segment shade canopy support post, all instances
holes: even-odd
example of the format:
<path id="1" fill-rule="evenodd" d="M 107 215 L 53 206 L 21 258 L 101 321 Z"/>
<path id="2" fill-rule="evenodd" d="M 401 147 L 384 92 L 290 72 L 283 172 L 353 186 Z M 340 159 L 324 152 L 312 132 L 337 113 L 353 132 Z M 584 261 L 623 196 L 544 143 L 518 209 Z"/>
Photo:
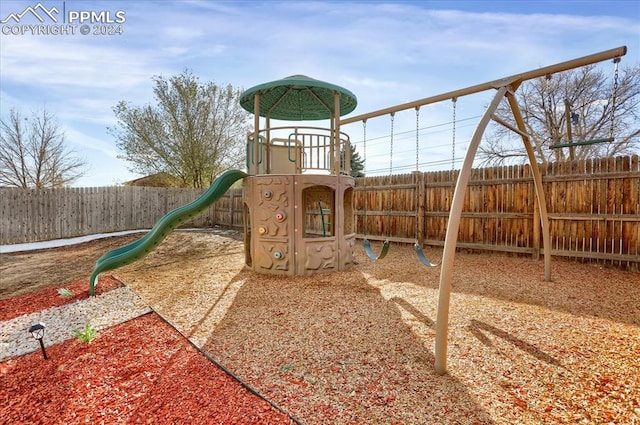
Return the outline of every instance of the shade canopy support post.
<path id="1" fill-rule="evenodd" d="M 333 126 L 332 143 L 333 149 L 335 150 L 333 159 L 334 163 L 333 171 L 335 175 L 340 175 L 341 163 L 340 135 L 340 94 L 338 91 L 334 91 L 334 110 L 332 118 L 332 128 Z M 349 164 L 344 164 L 345 168 L 348 169 Z"/>
<path id="2" fill-rule="evenodd" d="M 259 175 L 259 160 L 261 152 L 260 153 L 259 139 L 260 105 L 260 93 L 257 93 L 254 99 L 254 109 L 256 112 L 254 116 L 254 123 L 253 150 L 253 162 L 249 165 L 251 165 L 251 170 L 249 170 L 251 174 L 255 175 Z"/>

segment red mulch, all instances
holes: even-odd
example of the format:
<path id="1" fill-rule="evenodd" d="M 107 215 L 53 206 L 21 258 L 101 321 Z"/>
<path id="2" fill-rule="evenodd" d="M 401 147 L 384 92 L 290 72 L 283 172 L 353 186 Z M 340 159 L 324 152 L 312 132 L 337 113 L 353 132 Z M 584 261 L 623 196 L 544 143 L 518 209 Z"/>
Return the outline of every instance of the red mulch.
<path id="1" fill-rule="evenodd" d="M 74 302 L 78 300 L 89 298 L 89 280 L 85 279 L 63 287 L 54 287 L 48 288 L 38 292 L 1 300 L 0 301 L 0 321 L 6 321 L 22 315 Z M 105 276 L 100 278 L 100 284 L 96 286 L 96 296 L 119 287 L 123 286 L 121 282 L 111 276 Z M 65 288 L 73 292 L 74 296 L 68 298 L 61 296 L 57 291 L 62 288 Z"/>
<path id="2" fill-rule="evenodd" d="M 48 360 L 44 360 L 40 351 L 0 362 L 0 421 L 7 424 L 152 423 L 224 424 L 294 424 L 293 420 L 247 389 L 205 357 L 182 336 L 154 312 L 99 332 L 98 337 L 92 343 L 83 343 L 75 339 L 47 348 Z M 60 298 L 65 301 L 54 288 L 18 298 L 22 304 L 29 300 L 27 313 L 58 304 Z M 0 300 L 0 310 L 4 313 L 16 305 L 16 299 Z M 114 283 L 101 278 L 100 286 L 104 292 Z M 75 291 L 75 284 L 67 288 Z"/>

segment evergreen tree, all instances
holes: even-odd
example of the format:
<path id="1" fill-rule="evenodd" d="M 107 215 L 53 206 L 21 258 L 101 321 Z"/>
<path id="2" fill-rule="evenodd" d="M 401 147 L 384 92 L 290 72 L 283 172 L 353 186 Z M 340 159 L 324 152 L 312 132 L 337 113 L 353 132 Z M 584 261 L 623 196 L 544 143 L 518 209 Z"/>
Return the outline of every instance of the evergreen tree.
<path id="1" fill-rule="evenodd" d="M 365 177 L 364 170 L 364 161 L 356 150 L 354 145 L 350 145 L 351 152 L 350 157 L 350 176 L 358 178 L 359 177 Z"/>

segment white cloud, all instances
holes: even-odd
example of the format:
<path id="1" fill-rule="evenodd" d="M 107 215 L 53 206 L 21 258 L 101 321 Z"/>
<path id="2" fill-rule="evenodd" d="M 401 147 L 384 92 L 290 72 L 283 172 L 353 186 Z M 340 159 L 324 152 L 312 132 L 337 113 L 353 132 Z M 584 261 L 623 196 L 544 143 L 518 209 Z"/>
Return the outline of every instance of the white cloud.
<path id="1" fill-rule="evenodd" d="M 3 43 L 1 72 L 5 83 L 21 84 L 40 88 L 42 92 L 57 95 L 69 94 L 69 90 L 80 90 L 92 93 L 98 93 L 102 90 L 120 91 L 124 93 L 147 82 L 155 67 L 150 63 L 139 60 L 141 52 L 135 53 L 122 48 L 75 42 L 70 37 L 51 40 L 44 37 L 15 37 L 8 43 Z"/>
<path id="2" fill-rule="evenodd" d="M 163 50 L 167 55 L 172 56 L 180 56 L 185 55 L 189 52 L 189 48 L 185 47 L 173 46 L 168 46 L 163 48 Z"/>
<path id="3" fill-rule="evenodd" d="M 80 151 L 95 150 L 113 159 L 117 158 L 118 152 L 114 146 L 113 142 L 104 139 L 110 139 L 112 137 L 98 138 L 67 125 L 65 125 L 60 127 L 64 133 L 66 141 L 70 143 L 73 147 L 82 149 Z"/>
<path id="4" fill-rule="evenodd" d="M 202 37 L 205 31 L 191 27 L 181 26 L 168 26 L 163 29 L 164 35 L 177 42 L 191 41 L 198 38 Z"/>

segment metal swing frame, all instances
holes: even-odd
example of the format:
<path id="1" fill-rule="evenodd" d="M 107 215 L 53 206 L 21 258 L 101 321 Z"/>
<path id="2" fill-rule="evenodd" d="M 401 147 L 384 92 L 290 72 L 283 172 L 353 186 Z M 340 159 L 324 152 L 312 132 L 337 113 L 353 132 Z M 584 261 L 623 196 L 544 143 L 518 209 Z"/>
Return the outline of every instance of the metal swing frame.
<path id="1" fill-rule="evenodd" d="M 536 159 L 530 137 L 526 132 L 525 122 L 515 95 L 522 82 L 549 74 L 568 70 L 626 55 L 627 51 L 626 45 L 585 56 L 464 88 L 428 97 L 341 120 L 340 126 L 366 119 L 458 97 L 491 90 L 496 90 L 493 99 L 486 108 L 473 134 L 466 152 L 456 183 L 451 205 L 447 226 L 440 277 L 436 324 L 435 349 L 435 372 L 442 375 L 447 373 L 447 355 L 450 301 L 453 276 L 453 266 L 456 250 L 457 238 L 466 190 L 470 179 L 473 162 L 481 140 L 487 126 L 492 119 L 519 134 L 522 138 L 532 172 L 537 203 L 540 216 L 544 257 L 545 281 L 551 281 L 551 244 L 549 220 L 541 174 Z M 495 113 L 503 98 L 508 101 L 516 126 L 512 126 L 496 118 Z"/>

